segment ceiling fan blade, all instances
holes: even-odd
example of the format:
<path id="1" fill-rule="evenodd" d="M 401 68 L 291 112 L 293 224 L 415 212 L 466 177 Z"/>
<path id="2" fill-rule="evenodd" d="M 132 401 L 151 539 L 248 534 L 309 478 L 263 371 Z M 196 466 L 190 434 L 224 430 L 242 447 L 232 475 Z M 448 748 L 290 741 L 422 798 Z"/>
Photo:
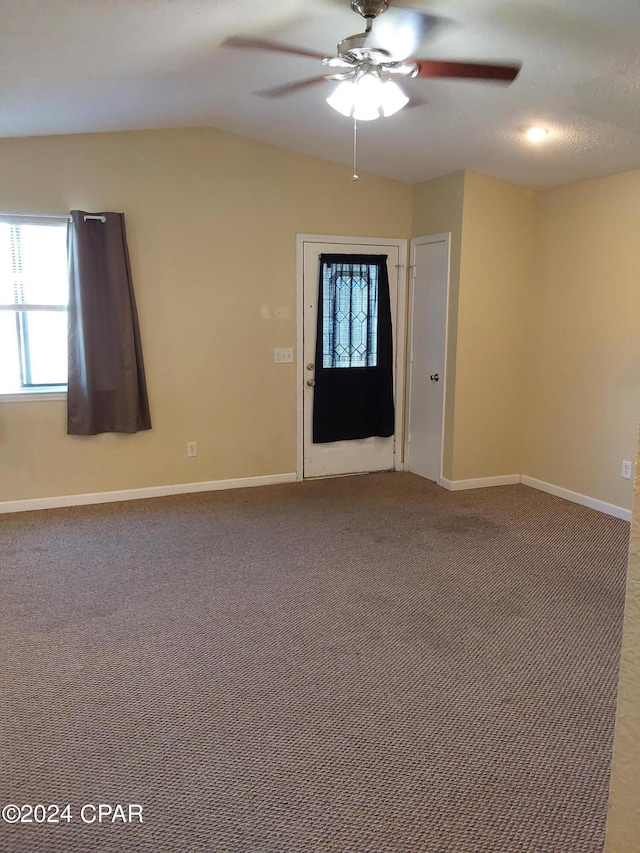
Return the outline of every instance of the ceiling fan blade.
<path id="1" fill-rule="evenodd" d="M 375 47 L 384 46 L 391 58 L 395 61 L 403 60 L 415 54 L 427 34 L 433 32 L 439 19 L 432 15 L 398 7 L 390 7 L 388 12 L 376 19 L 367 41 L 370 46 Z"/>
<path id="2" fill-rule="evenodd" d="M 406 110 L 418 107 L 423 106 L 429 103 L 422 95 L 412 91 L 410 87 L 404 83 L 394 78 L 395 85 L 400 89 L 404 96 L 408 98 L 408 102 L 402 109 Z"/>
<path id="3" fill-rule="evenodd" d="M 409 97 L 409 101 L 404 109 L 410 109 L 423 106 L 429 103 L 428 100 L 414 93 L 406 93 Z"/>
<path id="4" fill-rule="evenodd" d="M 222 46 L 246 49 L 256 49 L 274 52 L 278 52 L 320 60 L 324 59 L 325 55 L 313 51 L 284 44 L 266 39 L 247 36 L 233 36 L 224 40 L 221 44 Z"/>
<path id="5" fill-rule="evenodd" d="M 276 98 L 289 95 L 306 88 L 325 81 L 329 80 L 330 75 L 323 75 L 315 77 L 258 91 L 255 94 L 262 97 L 271 98 Z"/>
<path id="6" fill-rule="evenodd" d="M 419 69 L 416 77 L 423 78 L 434 77 L 491 80 L 511 82 L 516 78 L 521 68 L 521 65 L 472 63 L 453 61 L 417 59 L 415 61 Z"/>
<path id="7" fill-rule="evenodd" d="M 443 25 L 451 23 L 448 18 L 405 5 L 392 3 L 385 14 L 377 19 L 379 25 L 381 21 L 388 20 L 395 20 L 401 23 L 405 21 L 410 22 L 413 27 L 420 32 L 421 38 L 433 33 Z"/>

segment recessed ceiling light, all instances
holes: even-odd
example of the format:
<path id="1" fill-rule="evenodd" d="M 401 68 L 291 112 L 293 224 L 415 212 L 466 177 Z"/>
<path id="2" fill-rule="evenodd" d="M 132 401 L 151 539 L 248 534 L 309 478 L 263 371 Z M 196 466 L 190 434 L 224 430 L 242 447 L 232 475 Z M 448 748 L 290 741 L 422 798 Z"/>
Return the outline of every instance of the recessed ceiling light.
<path id="1" fill-rule="evenodd" d="M 548 135 L 549 131 L 543 127 L 533 126 L 535 127 L 530 127 L 525 130 L 524 133 L 527 139 L 532 142 L 539 142 L 545 139 Z"/>

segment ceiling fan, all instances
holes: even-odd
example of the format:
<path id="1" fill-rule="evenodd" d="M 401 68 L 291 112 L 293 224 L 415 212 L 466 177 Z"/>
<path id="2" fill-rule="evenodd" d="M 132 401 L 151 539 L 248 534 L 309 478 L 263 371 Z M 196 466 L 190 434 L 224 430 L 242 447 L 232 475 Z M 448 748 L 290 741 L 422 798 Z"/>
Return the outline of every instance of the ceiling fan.
<path id="1" fill-rule="evenodd" d="M 351 9 L 361 15 L 366 21 L 365 31 L 347 37 L 338 44 L 336 55 L 328 57 L 310 50 L 250 36 L 233 36 L 223 42 L 224 46 L 277 52 L 319 60 L 326 69 L 324 74 L 257 92 L 264 97 L 279 97 L 288 95 L 325 81 L 336 81 L 339 85 L 327 101 L 336 111 L 359 120 L 370 120 L 394 114 L 411 101 L 397 81 L 415 78 L 452 78 L 512 82 L 520 71 L 520 64 L 491 64 L 416 58 L 411 55 L 423 33 L 439 21 L 435 15 L 404 8 L 400 26 L 385 33 L 374 32 L 373 23 L 378 16 L 389 9 L 389 0 L 350 0 Z"/>

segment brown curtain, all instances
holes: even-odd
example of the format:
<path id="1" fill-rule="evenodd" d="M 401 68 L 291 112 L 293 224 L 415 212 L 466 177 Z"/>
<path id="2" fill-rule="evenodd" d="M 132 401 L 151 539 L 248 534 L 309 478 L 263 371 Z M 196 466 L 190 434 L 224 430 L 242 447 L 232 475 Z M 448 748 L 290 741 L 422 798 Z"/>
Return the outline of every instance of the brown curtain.
<path id="1" fill-rule="evenodd" d="M 68 237 L 69 283 L 69 365 L 67 407 L 67 433 L 73 435 L 91 435 L 107 432 L 131 433 L 151 428 L 143 360 L 123 214 L 110 212 L 96 214 L 77 210 L 71 212 Z"/>

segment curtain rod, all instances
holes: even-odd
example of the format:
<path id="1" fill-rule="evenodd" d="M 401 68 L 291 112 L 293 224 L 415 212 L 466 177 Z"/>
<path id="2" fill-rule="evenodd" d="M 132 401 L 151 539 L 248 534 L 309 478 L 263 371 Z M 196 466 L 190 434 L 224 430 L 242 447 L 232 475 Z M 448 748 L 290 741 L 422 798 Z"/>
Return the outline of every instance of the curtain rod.
<path id="1" fill-rule="evenodd" d="M 31 213 L 27 214 L 23 213 L 0 213 L 0 218 L 7 217 L 5 218 L 46 219 L 64 219 L 69 220 L 72 218 L 67 214 L 53 214 Z M 98 220 L 106 224 L 106 215 L 92 215 L 88 214 L 84 216 L 84 221 L 91 220 Z"/>
<path id="2" fill-rule="evenodd" d="M 15 218 L 40 218 L 63 219 L 70 219 L 69 214 L 53 214 L 33 213 L 29 213 L 1 212 L 0 217 Z"/>

